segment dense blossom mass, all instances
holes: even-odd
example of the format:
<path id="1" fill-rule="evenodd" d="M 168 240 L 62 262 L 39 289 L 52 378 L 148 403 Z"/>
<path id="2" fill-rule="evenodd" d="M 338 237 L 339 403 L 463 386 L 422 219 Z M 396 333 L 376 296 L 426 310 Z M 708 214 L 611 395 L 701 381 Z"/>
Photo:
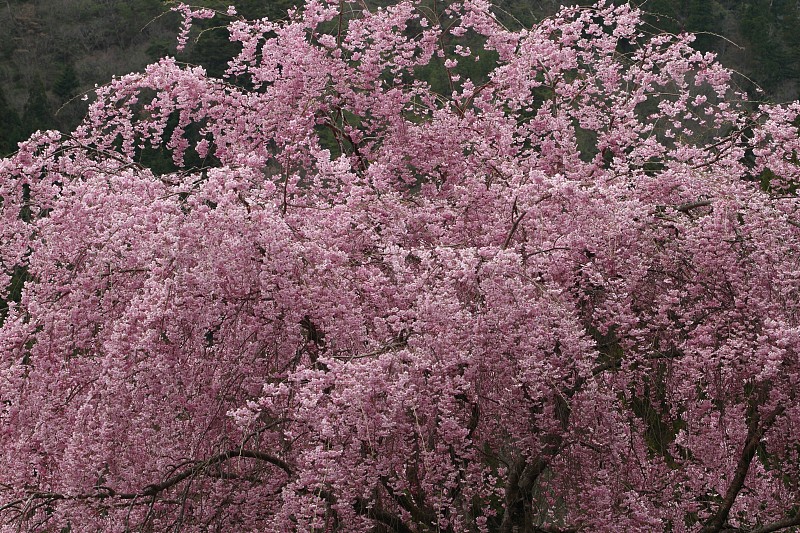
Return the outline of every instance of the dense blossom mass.
<path id="1" fill-rule="evenodd" d="M 755 106 L 737 90 L 728 71 L 691 47 L 692 36 L 654 33 L 631 6 L 571 7 L 529 29 L 509 30 L 485 0 L 452 3 L 405 1 L 384 9 L 346 0 L 310 0 L 282 21 L 240 19 L 237 15 L 182 8 L 185 43 L 193 18 L 227 17 L 231 39 L 242 45 L 223 80 L 169 58 L 101 87 L 85 121 L 74 132 L 38 132 L 0 165 L 0 287 L 4 287 L 0 338 L 0 523 L 3 531 L 110 531 L 531 532 L 774 531 L 800 524 L 800 211 L 797 198 L 800 104 Z"/>

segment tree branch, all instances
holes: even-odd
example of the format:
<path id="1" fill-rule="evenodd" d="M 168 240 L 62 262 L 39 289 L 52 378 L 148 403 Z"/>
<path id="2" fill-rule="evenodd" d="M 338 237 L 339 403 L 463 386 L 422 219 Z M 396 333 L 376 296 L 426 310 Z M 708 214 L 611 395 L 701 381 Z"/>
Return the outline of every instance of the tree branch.
<path id="1" fill-rule="evenodd" d="M 515 198 L 512 208 L 512 226 L 502 246 L 503 250 L 507 249 L 513 237 L 517 230 L 520 223 L 527 213 L 526 211 L 519 212 L 517 205 L 517 198 Z"/>
<path id="2" fill-rule="evenodd" d="M 721 505 L 718 510 L 703 529 L 701 533 L 716 533 L 721 532 L 726 523 L 731 509 L 743 486 L 753 458 L 764 434 L 783 411 L 784 407 L 779 407 L 770 413 L 761 425 L 756 409 L 748 425 L 748 435 L 731 482 Z"/>
<path id="3" fill-rule="evenodd" d="M 769 524 L 753 530 L 749 533 L 771 533 L 783 529 L 795 526 L 800 526 L 800 513 L 797 513 L 793 516 L 780 521 Z"/>
<path id="4" fill-rule="evenodd" d="M 240 448 L 221 453 L 203 461 L 197 463 L 181 472 L 170 477 L 161 483 L 148 485 L 140 491 L 132 493 L 119 493 L 110 487 L 104 486 L 95 487 L 95 492 L 72 495 L 58 493 L 31 491 L 28 495 L 28 499 L 41 499 L 53 501 L 58 500 L 100 500 L 110 498 L 117 498 L 123 500 L 133 500 L 145 497 L 153 497 L 187 479 L 200 473 L 209 467 L 236 458 L 249 458 L 269 463 L 283 470 L 289 476 L 293 475 L 293 470 L 286 462 L 276 457 L 262 452 Z M 19 500 L 0 507 L 0 511 L 4 510 L 24 501 Z"/>
<path id="5" fill-rule="evenodd" d="M 358 514 L 377 521 L 389 527 L 398 533 L 414 533 L 399 517 L 391 513 L 369 506 L 369 501 L 363 498 L 357 498 L 354 508 Z"/>
<path id="6" fill-rule="evenodd" d="M 389 527 L 397 533 L 414 533 L 399 517 L 389 512 L 378 509 L 366 498 L 358 497 L 353 505 L 353 509 L 360 515 L 369 518 Z M 337 500 L 335 496 L 328 491 L 320 490 L 309 491 L 303 490 L 304 493 L 312 493 L 320 497 L 331 505 L 336 504 Z"/>
<path id="7" fill-rule="evenodd" d="M 384 488 L 397 504 L 410 514 L 412 519 L 419 524 L 436 525 L 436 516 L 434 512 L 427 508 L 423 508 L 416 503 L 412 498 L 404 494 L 395 492 L 386 479 L 382 478 L 381 483 Z"/>
<path id="8" fill-rule="evenodd" d="M 681 204 L 676 207 L 676 211 L 688 214 L 690 210 L 696 209 L 702 207 L 711 206 L 712 204 L 710 200 L 703 200 Z"/>
<path id="9" fill-rule="evenodd" d="M 165 480 L 161 483 L 146 486 L 140 493 L 134 494 L 120 494 L 119 497 L 127 499 L 126 497 L 134 498 L 144 496 L 152 496 L 177 484 L 184 480 L 197 474 L 204 470 L 210 466 L 221 463 L 233 458 L 250 458 L 270 463 L 284 470 L 287 474 L 291 476 L 293 472 L 286 462 L 268 454 L 252 450 L 240 449 L 235 449 L 217 455 Z"/>

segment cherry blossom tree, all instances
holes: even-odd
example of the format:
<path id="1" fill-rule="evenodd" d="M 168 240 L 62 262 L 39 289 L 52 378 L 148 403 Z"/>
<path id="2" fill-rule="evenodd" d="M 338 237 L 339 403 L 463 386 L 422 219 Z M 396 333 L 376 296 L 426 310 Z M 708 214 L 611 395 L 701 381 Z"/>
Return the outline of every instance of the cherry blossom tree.
<path id="1" fill-rule="evenodd" d="M 194 18 L 227 17 L 231 38 L 242 45 L 223 80 L 169 58 L 101 87 L 85 121 L 73 132 L 38 132 L 0 163 L 0 286 L 4 287 L 0 334 L 0 522 L 4 531 L 362 531 L 366 532 L 775 531 L 800 526 L 800 206 L 797 199 L 800 105 L 751 105 L 713 56 L 692 50 L 692 36 L 653 33 L 628 4 L 569 8 L 529 29 L 507 29 L 485 0 L 452 3 L 405 1 L 382 9 L 347 0 L 309 0 L 283 21 L 256 20 L 182 6 L 185 43 Z M 175 171 L 158 172 L 145 162 L 153 150 L 169 152 Z"/>

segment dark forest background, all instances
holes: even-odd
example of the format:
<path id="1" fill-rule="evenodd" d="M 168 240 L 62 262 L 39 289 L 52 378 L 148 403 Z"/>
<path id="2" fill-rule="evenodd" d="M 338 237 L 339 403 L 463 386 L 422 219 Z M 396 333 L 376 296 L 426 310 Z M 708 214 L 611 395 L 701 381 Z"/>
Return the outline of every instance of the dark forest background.
<path id="1" fill-rule="evenodd" d="M 81 119 L 88 104 L 79 97 L 115 76 L 135 71 L 165 55 L 176 55 L 179 60 L 204 66 L 211 74 L 220 75 L 236 49 L 217 19 L 206 23 L 202 35 L 179 55 L 174 48 L 180 17 L 169 11 L 170 3 L 162 0 L 5 0 L 0 6 L 0 155 L 14 152 L 17 142 L 39 129 L 70 129 Z M 693 32 L 698 34 L 696 45 L 700 50 L 718 52 L 722 63 L 740 73 L 737 82 L 755 98 L 781 102 L 797 99 L 800 94 L 800 13 L 797 0 L 636 0 L 647 13 L 652 31 Z M 498 15 L 509 25 L 530 26 L 557 10 L 561 2 L 550 0 L 496 0 Z M 191 4 L 223 9 L 232 3 L 246 17 L 282 18 L 296 0 L 193 0 Z M 758 85 L 763 93 L 754 90 Z"/>

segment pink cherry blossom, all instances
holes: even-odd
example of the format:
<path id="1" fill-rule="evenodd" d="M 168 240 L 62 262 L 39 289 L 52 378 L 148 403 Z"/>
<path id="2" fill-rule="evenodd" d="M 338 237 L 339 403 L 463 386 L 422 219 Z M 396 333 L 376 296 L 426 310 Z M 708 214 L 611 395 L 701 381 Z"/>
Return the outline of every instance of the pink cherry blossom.
<path id="1" fill-rule="evenodd" d="M 592 7 L 571 7 L 529 29 L 505 29 L 485 0 L 433 4 L 407 0 L 383 9 L 348 1 L 309 0 L 284 20 L 230 21 L 229 32 L 242 47 L 223 80 L 169 57 L 100 88 L 84 122 L 72 132 L 38 132 L 0 163 L 0 445 L 0 524 L 3 531 L 260 531 L 530 532 L 775 531 L 800 525 L 800 206 L 797 199 L 800 104 L 752 106 L 712 55 L 694 51 L 690 35 L 651 34 L 635 8 L 600 2 Z M 166 150 L 178 170 L 161 174 L 142 163 L 148 148 Z M 193 19 L 216 15 L 181 5 L 184 44 Z M 444 91 L 421 75 L 440 68 Z M 477 61 L 489 75 L 469 77 L 467 67 Z"/>

